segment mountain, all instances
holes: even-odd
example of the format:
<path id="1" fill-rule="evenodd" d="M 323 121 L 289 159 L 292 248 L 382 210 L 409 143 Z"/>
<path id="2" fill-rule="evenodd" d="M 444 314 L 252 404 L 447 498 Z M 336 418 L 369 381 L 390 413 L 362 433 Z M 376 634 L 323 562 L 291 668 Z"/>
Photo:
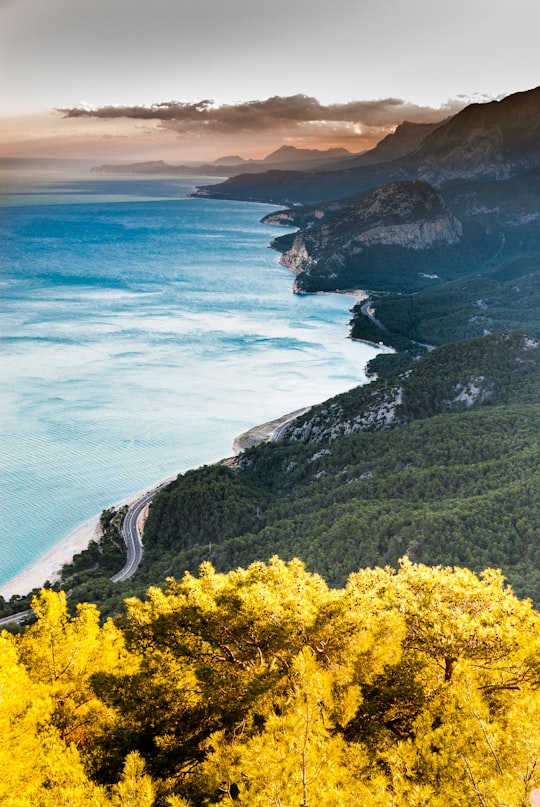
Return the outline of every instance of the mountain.
<path id="1" fill-rule="evenodd" d="M 237 155 L 229 155 L 217 159 L 212 162 L 212 164 L 217 166 L 222 165 L 230 166 L 231 165 L 240 165 L 244 163 L 249 163 L 250 161 L 243 158 Z"/>
<path id="2" fill-rule="evenodd" d="M 439 128 L 445 121 L 430 123 L 419 123 L 404 121 L 395 130 L 380 141 L 373 149 L 339 163 L 341 168 L 349 168 L 387 162 L 406 156 L 417 148 L 427 135 Z"/>
<path id="3" fill-rule="evenodd" d="M 540 166 L 540 86 L 536 89 L 511 95 L 502 100 L 484 104 L 474 104 L 465 108 L 432 134 L 428 135 L 409 159 L 416 163 L 418 176 L 436 184 L 449 179 L 460 177 L 470 179 L 495 180 L 505 179 Z"/>
<path id="4" fill-rule="evenodd" d="M 299 172 L 268 172 L 254 177 L 241 174 L 217 185 L 200 187 L 199 195 L 221 198 L 241 199 L 291 205 L 297 203 L 309 203 L 335 199 L 364 191 L 389 182 L 407 179 L 423 179 L 436 184 L 448 179 L 462 178 L 488 180 L 507 178 L 540 166 L 540 87 L 511 95 L 499 101 L 468 106 L 426 136 L 417 148 L 405 156 L 385 162 L 330 171 L 326 170 Z"/>
<path id="5" fill-rule="evenodd" d="M 540 168 L 505 180 L 491 181 L 458 179 L 442 183 L 437 190 L 424 181 L 405 181 L 384 185 L 374 191 L 327 203 L 295 207 L 269 214 L 262 220 L 271 224 L 297 225 L 301 228 L 298 234 L 276 237 L 271 245 L 284 253 L 280 261 L 297 273 L 296 291 L 339 290 L 357 288 L 378 291 L 414 292 L 468 275 L 490 272 L 509 261 L 530 259 L 528 271 L 540 262 Z M 431 222 L 435 211 L 442 215 L 443 206 L 446 213 L 435 223 Z"/>
<path id="6" fill-rule="evenodd" d="M 283 165 L 289 163 L 298 164 L 302 162 L 311 163 L 315 163 L 323 161 L 326 163 L 344 158 L 352 155 L 346 148 L 331 148 L 326 150 L 312 149 L 302 149 L 288 145 L 284 145 L 265 157 L 262 162 L 266 163 Z"/>
<path id="7" fill-rule="evenodd" d="M 139 162 L 124 164 L 106 164 L 95 167 L 91 169 L 91 173 L 108 174 L 144 174 L 153 175 L 178 173 L 178 167 L 161 160 L 155 161 Z M 192 170 L 193 166 L 180 166 L 188 171 Z"/>

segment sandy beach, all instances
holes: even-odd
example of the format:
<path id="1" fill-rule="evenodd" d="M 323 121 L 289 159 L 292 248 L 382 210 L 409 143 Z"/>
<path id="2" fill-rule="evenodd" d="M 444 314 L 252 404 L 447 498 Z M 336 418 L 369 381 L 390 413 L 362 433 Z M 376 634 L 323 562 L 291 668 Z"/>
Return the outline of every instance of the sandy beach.
<path id="1" fill-rule="evenodd" d="M 48 581 L 52 583 L 59 579 L 62 567 L 71 561 L 75 555 L 87 548 L 92 540 L 97 539 L 100 533 L 99 523 L 100 513 L 83 523 L 15 577 L 0 587 L 0 595 L 8 600 L 14 595 L 24 595 Z M 250 429 L 236 438 L 233 444 L 233 451 L 235 455 L 252 446 L 272 439 L 278 429 L 310 408 L 308 407 L 288 414 Z M 133 502 L 146 492 L 177 478 L 173 476 L 113 505 L 116 508 Z"/>
<path id="2" fill-rule="evenodd" d="M 37 560 L 12 579 L 0 587 L 0 593 L 6 600 L 15 594 L 24 595 L 36 588 L 43 586 L 46 581 L 53 582 L 59 579 L 62 568 L 65 564 L 71 562 L 74 556 L 88 547 L 92 540 L 99 538 L 100 532 L 99 522 L 101 513 L 80 525 L 67 536 L 56 544 Z M 140 493 L 129 497 L 113 505 L 114 509 L 135 501 L 145 492 L 158 485 L 148 487 L 148 488 Z M 169 477 L 165 482 L 177 477 Z"/>
<path id="3" fill-rule="evenodd" d="M 71 561 L 75 555 L 87 548 L 91 541 L 99 536 L 99 514 L 80 526 L 54 546 L 46 553 L 15 577 L 0 587 L 0 594 L 8 601 L 14 594 L 23 595 L 42 585 L 47 581 L 52 582 L 57 580 L 63 566 Z"/>

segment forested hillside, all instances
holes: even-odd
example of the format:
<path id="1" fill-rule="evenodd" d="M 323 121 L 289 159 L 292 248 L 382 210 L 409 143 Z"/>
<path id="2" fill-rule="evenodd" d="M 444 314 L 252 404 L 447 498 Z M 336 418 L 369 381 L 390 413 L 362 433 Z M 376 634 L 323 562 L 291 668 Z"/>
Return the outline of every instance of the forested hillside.
<path id="1" fill-rule="evenodd" d="M 117 586 L 109 579 L 122 565 L 121 543 L 112 514 L 106 514 L 104 538 L 66 567 L 62 584 L 70 590 L 70 602 L 97 601 L 106 614 L 120 611 L 123 597 L 133 593 L 143 596 L 148 585 L 163 584 L 168 576 L 180 578 L 186 569 L 195 574 L 201 562 L 210 561 L 220 572 L 278 555 L 286 560 L 302 558 L 310 572 L 320 573 L 330 585 L 343 586 L 351 571 L 368 566 L 395 564 L 405 555 L 415 562 L 466 566 L 478 572 L 488 566 L 502 569 L 517 593 L 540 603 L 540 463 L 540 378 L 538 341 L 519 333 L 494 335 L 444 346 L 427 354 L 411 367 L 317 405 L 289 425 L 280 441 L 259 445 L 226 462 L 186 472 L 154 498 L 145 529 L 143 562 L 134 580 Z"/>
<path id="2" fill-rule="evenodd" d="M 282 443 L 261 445 L 240 456 L 233 468 L 216 466 L 187 473 L 154 499 L 145 533 L 149 568 L 156 548 L 161 566 L 177 575 L 184 566 L 193 570 L 205 558 L 223 570 L 258 559 L 265 560 L 275 553 L 286 559 L 301 557 L 311 571 L 320 572 L 329 583 L 341 586 L 352 569 L 395 562 L 405 554 L 415 561 L 464 565 L 479 571 L 487 565 L 502 568 L 520 594 L 540 600 L 539 549 L 537 537 L 540 531 L 539 423 L 539 343 L 517 335 L 486 338 L 447 347 L 426 356 L 413 370 L 352 391 L 311 410 L 288 426 Z"/>
<path id="3" fill-rule="evenodd" d="M 524 330 L 540 339 L 540 255 L 532 255 L 501 263 L 494 271 L 456 281 L 411 295 L 371 295 L 370 308 L 383 328 L 378 327 L 362 311 L 362 305 L 354 306 L 351 333 L 353 338 L 374 341 L 381 339 L 403 353 L 414 355 L 419 352 L 419 344 L 438 345 L 497 332 Z M 392 365 L 393 357 L 387 353 L 375 358 L 369 365 L 373 371 L 380 371 L 387 365 Z"/>
<path id="4" fill-rule="evenodd" d="M 81 605 L 74 619 L 68 616 L 65 595 L 45 591 L 32 603 L 38 620 L 21 637 L 0 636 L 0 759 L 0 802 L 6 807 L 167 807 L 209 807 L 213 805 L 340 807 L 347 805 L 406 807 L 527 806 L 530 791 L 540 784 L 540 674 L 539 657 L 540 615 L 506 588 L 498 571 L 485 571 L 479 578 L 468 570 L 421 566 L 404 561 L 398 571 L 379 568 L 352 573 L 343 588 L 333 590 L 296 560 L 288 564 L 276 558 L 222 575 L 205 563 L 197 579 L 188 574 L 165 589 L 151 588 L 145 601 L 130 599 L 122 622 L 99 625 L 99 613 L 93 605 Z"/>

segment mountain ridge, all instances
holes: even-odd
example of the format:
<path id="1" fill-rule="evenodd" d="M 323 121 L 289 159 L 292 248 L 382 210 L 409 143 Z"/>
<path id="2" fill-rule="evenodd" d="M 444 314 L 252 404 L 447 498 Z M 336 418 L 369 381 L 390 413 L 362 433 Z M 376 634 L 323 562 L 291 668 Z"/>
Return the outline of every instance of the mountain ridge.
<path id="1" fill-rule="evenodd" d="M 278 175 L 269 173 L 253 177 L 241 174 L 215 186 L 200 186 L 197 195 L 292 205 L 297 203 L 306 204 L 339 198 L 397 180 L 408 179 L 424 179 L 437 184 L 447 179 L 463 178 L 491 180 L 506 178 L 540 166 L 540 86 L 529 90 L 512 94 L 499 101 L 469 105 L 429 133 L 411 153 L 387 162 L 329 171 L 319 170 L 301 174 L 282 172 Z"/>

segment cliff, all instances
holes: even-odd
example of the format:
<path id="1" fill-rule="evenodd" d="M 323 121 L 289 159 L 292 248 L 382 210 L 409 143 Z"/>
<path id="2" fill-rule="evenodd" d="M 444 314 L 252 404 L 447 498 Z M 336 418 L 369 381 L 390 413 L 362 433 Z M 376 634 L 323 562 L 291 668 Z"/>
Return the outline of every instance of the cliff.
<path id="1" fill-rule="evenodd" d="M 370 266 L 375 258 L 373 247 L 392 247 L 414 253 L 458 244 L 463 234 L 462 225 L 448 209 L 439 193 L 426 182 L 405 181 L 389 184 L 379 188 L 362 200 L 347 207 L 328 220 L 299 233 L 295 238 L 291 248 L 282 255 L 281 262 L 298 275 L 295 287 L 297 291 L 311 290 L 332 286 L 337 289 L 350 287 L 357 280 L 361 287 L 366 287 L 364 266 Z"/>
<path id="2" fill-rule="evenodd" d="M 516 332 L 509 334 L 502 333 L 443 346 L 426 355 L 414 365 L 403 372 L 389 376 L 387 382 L 354 389 L 320 406 L 314 407 L 307 413 L 290 422 L 282 431 L 280 439 L 292 442 L 328 444 L 340 437 L 367 432 L 378 432 L 437 415 L 463 411 L 506 403 L 510 400 L 520 400 L 519 389 L 523 387 L 522 400 L 528 399 L 526 389 L 537 390 L 531 395 L 537 395 L 540 376 L 540 345 L 537 339 Z"/>

